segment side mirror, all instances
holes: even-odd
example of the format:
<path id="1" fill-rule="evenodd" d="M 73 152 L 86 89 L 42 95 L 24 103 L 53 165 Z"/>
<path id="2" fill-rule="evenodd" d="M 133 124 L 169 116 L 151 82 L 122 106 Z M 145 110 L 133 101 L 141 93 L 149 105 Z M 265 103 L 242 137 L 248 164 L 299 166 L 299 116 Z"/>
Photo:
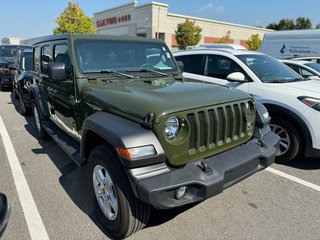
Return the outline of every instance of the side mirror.
<path id="1" fill-rule="evenodd" d="M 181 61 L 177 61 L 177 63 L 181 71 L 184 72 L 184 63 Z"/>
<path id="2" fill-rule="evenodd" d="M 18 67 L 14 64 L 10 64 L 8 67 L 9 70 L 13 71 L 18 70 Z"/>
<path id="3" fill-rule="evenodd" d="M 229 74 L 226 79 L 231 82 L 244 82 L 246 81 L 245 78 L 244 74 L 240 72 L 235 72 L 230 74 Z"/>
<path id="4" fill-rule="evenodd" d="M 0 238 L 2 237 L 3 233 L 4 232 L 8 222 L 11 210 L 9 206 L 8 205 L 6 196 L 4 194 L 0 193 Z"/>
<path id="5" fill-rule="evenodd" d="M 314 76 L 310 76 L 306 78 L 309 80 L 320 80 L 320 77 L 318 76 L 312 75 Z"/>
<path id="6" fill-rule="evenodd" d="M 65 64 L 60 62 L 54 62 L 52 63 L 48 63 L 48 71 L 49 79 L 53 81 L 65 81 L 67 78 L 67 73 L 65 68 Z"/>

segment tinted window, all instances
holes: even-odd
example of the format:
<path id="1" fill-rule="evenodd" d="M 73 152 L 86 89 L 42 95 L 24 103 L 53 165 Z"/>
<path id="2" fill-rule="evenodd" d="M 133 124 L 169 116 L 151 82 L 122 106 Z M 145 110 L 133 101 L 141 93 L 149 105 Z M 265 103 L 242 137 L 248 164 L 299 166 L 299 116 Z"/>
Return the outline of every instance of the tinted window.
<path id="1" fill-rule="evenodd" d="M 41 66 L 40 61 L 40 47 L 35 47 L 34 49 L 34 53 L 33 62 L 34 70 L 39 73 L 40 73 L 40 69 L 41 71 L 40 66 Z"/>
<path id="2" fill-rule="evenodd" d="M 32 70 L 32 55 L 30 54 L 31 55 L 27 54 L 29 55 L 24 55 L 22 59 L 22 68 L 25 70 Z"/>
<path id="3" fill-rule="evenodd" d="M 311 63 L 306 63 L 305 65 L 315 70 L 320 73 L 320 64 L 319 63 L 309 62 Z"/>
<path id="4" fill-rule="evenodd" d="M 203 66 L 204 60 L 203 62 L 204 56 L 205 55 L 199 55 L 200 54 L 196 55 L 180 56 L 175 57 L 177 61 L 182 61 L 184 65 L 184 71 L 190 73 L 199 74 L 203 74 Z"/>
<path id="5" fill-rule="evenodd" d="M 48 63 L 52 62 L 52 53 L 51 48 L 48 44 L 47 46 L 43 46 L 41 49 L 41 72 L 45 74 L 47 74 L 47 69 Z"/>
<path id="6" fill-rule="evenodd" d="M 68 46 L 65 44 L 61 45 L 56 45 L 54 48 L 54 61 L 56 62 L 60 62 L 65 64 L 66 69 L 68 76 L 71 72 L 71 62 L 70 58 L 68 54 Z"/>
<path id="7" fill-rule="evenodd" d="M 215 55 L 208 55 L 206 68 L 205 69 L 205 75 L 212 77 L 224 79 L 226 79 L 229 74 L 235 72 L 242 72 L 245 76 L 246 74 L 238 64 L 234 61 L 233 60 L 223 56 Z"/>

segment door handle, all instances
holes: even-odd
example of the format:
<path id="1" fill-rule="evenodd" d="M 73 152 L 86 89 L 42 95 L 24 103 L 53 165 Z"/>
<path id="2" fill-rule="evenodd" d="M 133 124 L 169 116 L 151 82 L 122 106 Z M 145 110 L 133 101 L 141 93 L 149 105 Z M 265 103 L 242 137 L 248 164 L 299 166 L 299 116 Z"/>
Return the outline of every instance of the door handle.
<path id="1" fill-rule="evenodd" d="M 57 93 L 57 90 L 54 89 L 50 87 L 47 88 L 47 89 L 50 95 L 51 93 L 53 95 Z"/>

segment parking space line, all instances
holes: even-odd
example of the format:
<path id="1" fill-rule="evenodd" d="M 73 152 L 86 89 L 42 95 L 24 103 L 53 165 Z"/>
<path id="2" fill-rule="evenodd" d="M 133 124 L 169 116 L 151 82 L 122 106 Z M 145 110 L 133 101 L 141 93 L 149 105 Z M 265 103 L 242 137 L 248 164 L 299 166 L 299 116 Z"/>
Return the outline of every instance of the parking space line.
<path id="1" fill-rule="evenodd" d="M 319 192 L 320 192 L 320 186 L 317 185 L 304 180 L 293 176 L 283 172 L 270 167 L 265 169 L 266 170 L 274 174 L 282 177 L 297 183 L 306 187 L 310 188 Z"/>
<path id="2" fill-rule="evenodd" d="M 0 134 L 2 138 L 6 153 L 12 173 L 14 181 L 20 201 L 30 234 L 32 240 L 45 240 L 49 239 L 49 237 L 35 203 L 29 187 L 18 159 L 12 143 L 4 123 L 0 114 Z"/>

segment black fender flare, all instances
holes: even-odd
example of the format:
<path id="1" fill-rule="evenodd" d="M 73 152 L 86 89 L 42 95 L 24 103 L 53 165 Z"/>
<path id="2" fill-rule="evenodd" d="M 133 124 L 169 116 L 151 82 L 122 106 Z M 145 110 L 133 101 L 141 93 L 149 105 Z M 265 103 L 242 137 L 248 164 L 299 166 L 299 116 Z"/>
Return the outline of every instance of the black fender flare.
<path id="1" fill-rule="evenodd" d="M 50 116 L 48 107 L 43 96 L 43 89 L 37 84 L 31 84 L 30 87 L 30 97 L 32 100 L 36 105 L 39 111 L 39 116 L 40 114 L 41 119 L 48 119 Z"/>
<path id="2" fill-rule="evenodd" d="M 309 156 L 311 151 L 312 151 L 312 140 L 310 132 L 306 124 L 297 114 L 286 108 L 277 105 L 271 104 L 264 104 L 264 105 L 270 113 L 271 119 L 272 121 L 272 115 L 275 114 L 287 117 L 288 118 L 296 125 L 304 140 L 304 145 L 305 149 L 304 152 L 305 156 Z"/>
<path id="3" fill-rule="evenodd" d="M 82 129 L 83 129 L 81 143 L 81 156 L 88 158 L 92 145 L 92 141 L 96 140 L 90 138 L 90 133 L 95 135 L 97 135 L 105 141 L 112 145 L 113 148 L 120 147 L 131 148 L 135 147 L 153 145 L 156 151 L 156 156 L 150 156 L 132 160 L 121 157 L 118 153 L 121 162 L 125 167 L 131 168 L 155 164 L 163 162 L 166 160 L 166 156 L 162 147 L 156 136 L 152 130 L 144 128 L 140 124 L 110 113 L 102 112 L 96 112 L 85 119 Z"/>

